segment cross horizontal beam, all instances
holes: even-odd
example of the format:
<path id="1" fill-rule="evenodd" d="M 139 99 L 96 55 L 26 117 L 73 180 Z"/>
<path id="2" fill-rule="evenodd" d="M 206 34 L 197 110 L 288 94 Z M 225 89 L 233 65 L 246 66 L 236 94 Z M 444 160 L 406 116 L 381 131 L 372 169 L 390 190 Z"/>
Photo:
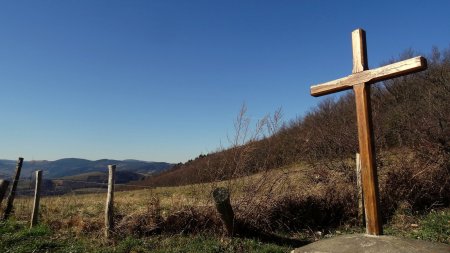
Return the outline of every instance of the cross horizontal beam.
<path id="1" fill-rule="evenodd" d="M 405 75 L 411 73 L 417 72 L 423 70 L 427 68 L 427 62 L 425 58 L 421 56 L 413 58 L 370 70 L 366 70 L 352 74 L 346 77 L 320 84 L 311 86 L 310 91 L 311 95 L 316 97 L 344 90 L 351 89 L 354 85 L 364 83 L 372 83 L 381 81 Z"/>

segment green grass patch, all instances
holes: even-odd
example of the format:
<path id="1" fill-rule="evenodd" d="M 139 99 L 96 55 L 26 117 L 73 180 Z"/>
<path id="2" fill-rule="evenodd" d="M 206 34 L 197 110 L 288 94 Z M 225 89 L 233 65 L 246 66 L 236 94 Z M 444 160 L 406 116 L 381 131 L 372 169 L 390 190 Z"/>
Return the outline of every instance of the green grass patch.
<path id="1" fill-rule="evenodd" d="M 44 225 L 40 225 L 30 229 L 26 228 L 25 226 L 14 221 L 9 221 L 0 223 L 0 252 L 6 252 L 4 253 L 13 252 L 17 253 L 40 252 L 51 252 L 55 249 L 59 247 L 59 244 L 53 241 L 48 239 L 50 237 L 51 233 L 50 229 Z"/>
<path id="2" fill-rule="evenodd" d="M 420 228 L 417 232 L 417 238 L 430 241 L 442 242 L 450 244 L 450 209 L 439 211 L 433 211 L 427 215 L 425 217 L 420 223 Z"/>
<path id="3" fill-rule="evenodd" d="M 239 238 L 229 239 L 206 234 L 188 235 L 161 235 L 141 238 L 127 237 L 108 242 L 101 238 L 87 234 L 62 233 L 53 231 L 46 225 L 39 225 L 29 230 L 27 223 L 11 220 L 4 222 L 0 222 L 0 253 L 59 252 L 84 253 L 86 252 L 99 253 L 146 253 L 150 252 L 159 253 L 178 253 L 201 252 L 209 253 L 258 252 L 266 253 L 287 252 L 292 250 L 293 246 L 282 246 L 270 243 L 264 243 L 258 240 Z M 395 236 L 413 238 L 450 244 L 450 208 L 434 211 L 424 215 L 416 215 L 406 212 L 399 213 L 394 220 L 385 226 L 385 234 Z M 336 235 L 364 232 L 362 227 L 342 227 L 341 229 L 332 232 L 322 237 L 338 236 Z M 301 238 L 298 234 L 295 238 Z"/>
<path id="4" fill-rule="evenodd" d="M 78 237 L 69 234 L 59 235 L 51 231 L 49 227 L 42 225 L 30 229 L 24 224 L 19 223 L 15 221 L 0 222 L 0 252 L 5 253 L 56 252 L 61 252 L 82 253 L 86 252 L 99 253 L 127 253 L 131 252 L 136 253 L 162 253 L 166 252 L 175 253 L 203 252 L 207 253 L 232 252 L 261 252 L 266 253 L 287 252 L 293 249 L 291 247 L 267 243 L 249 239 L 236 239 L 220 238 L 206 235 L 186 236 L 177 235 L 175 236 L 158 236 L 142 238 L 128 237 L 112 242 L 106 242 L 102 239 L 94 239 L 86 237 Z"/>
<path id="5" fill-rule="evenodd" d="M 390 235 L 424 240 L 443 243 L 450 244 L 450 209 L 446 208 L 441 210 L 434 210 L 425 215 L 413 215 L 405 214 L 397 215 L 397 220 L 395 220 L 390 224 L 385 227 L 385 234 Z"/>
<path id="6" fill-rule="evenodd" d="M 155 248 L 153 252 L 159 253 L 168 252 L 174 253 L 195 252 L 215 253 L 224 252 L 261 252 L 265 253 L 274 252 L 272 253 L 281 252 L 287 252 L 293 249 L 292 248 L 273 244 L 263 243 L 256 240 L 236 238 L 237 239 L 223 239 L 205 236 L 174 236 L 163 239 L 159 243 L 158 248 Z"/>

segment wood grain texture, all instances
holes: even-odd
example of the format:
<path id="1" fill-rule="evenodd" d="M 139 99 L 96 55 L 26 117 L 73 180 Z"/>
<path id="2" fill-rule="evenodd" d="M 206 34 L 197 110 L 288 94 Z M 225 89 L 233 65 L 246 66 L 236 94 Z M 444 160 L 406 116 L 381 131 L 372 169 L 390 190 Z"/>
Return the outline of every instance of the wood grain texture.
<path id="1" fill-rule="evenodd" d="M 113 211 L 114 203 L 114 189 L 115 173 L 116 165 L 108 165 L 109 176 L 108 179 L 108 187 L 106 204 L 105 213 L 105 236 L 108 240 L 111 236 L 111 234 L 114 230 L 114 209 Z"/>
<path id="2" fill-rule="evenodd" d="M 355 85 L 362 83 L 370 84 L 372 83 L 381 81 L 421 71 L 427 68 L 427 62 L 425 58 L 420 56 L 381 67 L 373 69 L 356 72 L 346 77 L 324 83 L 311 86 L 310 91 L 311 95 L 316 97 L 341 91 L 351 89 Z"/>
<path id="3" fill-rule="evenodd" d="M 23 160 L 25 160 L 21 157 L 19 157 L 17 161 L 16 169 L 14 178 L 13 182 L 9 195 L 8 195 L 6 207 L 4 211 L 3 220 L 4 220 L 8 219 L 11 213 L 13 208 L 13 204 L 16 192 L 18 182 L 20 177 L 22 165 L 23 165 Z"/>
<path id="4" fill-rule="evenodd" d="M 379 214 L 379 200 L 377 171 L 375 157 L 376 159 L 372 124 L 370 100 L 370 84 L 416 72 L 423 70 L 427 68 L 427 62 L 425 58 L 420 56 L 381 67 L 370 70 L 368 68 L 368 63 L 365 31 L 361 29 L 357 29 L 352 32 L 352 41 L 353 65 L 352 74 L 346 77 L 321 84 L 311 86 L 310 91 L 312 96 L 320 96 L 348 89 L 353 89 L 355 96 L 360 157 L 362 190 L 365 212 L 366 225 L 367 233 L 371 235 L 382 235 L 382 230 L 381 217 Z"/>
<path id="5" fill-rule="evenodd" d="M 321 84 L 311 86 L 310 91 L 312 96 L 320 96 L 348 89 L 353 89 L 355 96 L 359 145 L 360 153 L 361 171 L 362 191 L 365 210 L 366 226 L 367 235 L 382 235 L 382 230 L 381 217 L 379 214 L 379 194 L 376 164 L 375 158 L 376 158 L 372 124 L 370 100 L 370 84 L 376 82 L 393 78 L 420 71 L 427 68 L 427 62 L 425 58 L 421 56 L 402 61 L 371 70 L 368 69 L 368 65 L 365 30 L 360 29 L 352 31 L 352 41 L 353 65 L 352 74 L 346 77 Z"/>
<path id="6" fill-rule="evenodd" d="M 33 206 L 31 219 L 31 223 L 30 227 L 33 227 L 37 225 L 38 224 L 39 210 L 40 196 L 42 177 L 42 170 L 37 170 L 36 172 L 35 191 Z"/>
<path id="7" fill-rule="evenodd" d="M 367 84 L 364 83 L 353 86 L 353 88 L 355 95 L 356 109 L 358 129 L 358 135 L 361 164 L 361 172 L 364 202 L 366 221 L 366 233 L 372 235 L 381 235 L 382 231 L 381 220 L 379 214 L 379 202 L 377 172 L 375 164 L 375 151 L 373 141 L 373 135 L 371 118 L 370 99 L 370 88 Z"/>
<path id="8" fill-rule="evenodd" d="M 366 233 L 372 235 L 382 235 L 382 229 L 378 206 L 379 205 L 377 173 L 375 159 L 375 150 L 373 142 L 373 132 L 371 116 L 370 97 L 370 87 L 365 81 L 352 86 L 355 96 L 357 120 L 361 167 L 361 179 L 363 190 L 364 204 L 366 219 Z M 366 45 L 365 33 L 362 29 L 358 29 L 352 32 L 353 72 L 354 74 L 359 73 L 365 73 L 368 68 L 367 50 Z"/>
<path id="9" fill-rule="evenodd" d="M 358 218 L 358 223 L 362 225 L 363 224 L 365 223 L 365 217 L 363 195 L 362 185 L 361 178 L 361 165 L 360 154 L 356 152 L 356 159 L 355 157 L 356 167 L 356 176 L 357 186 L 358 206 L 358 215 L 357 220 Z"/>
<path id="10" fill-rule="evenodd" d="M 366 47 L 366 35 L 364 30 L 361 29 L 357 29 L 352 32 L 352 44 L 353 62 L 353 66 L 352 73 L 356 73 L 361 72 L 368 69 L 368 63 Z"/>
<path id="11" fill-rule="evenodd" d="M 9 185 L 9 181 L 7 180 L 0 179 L 0 206 L 1 204 L 3 199 L 6 193 L 7 189 Z"/>

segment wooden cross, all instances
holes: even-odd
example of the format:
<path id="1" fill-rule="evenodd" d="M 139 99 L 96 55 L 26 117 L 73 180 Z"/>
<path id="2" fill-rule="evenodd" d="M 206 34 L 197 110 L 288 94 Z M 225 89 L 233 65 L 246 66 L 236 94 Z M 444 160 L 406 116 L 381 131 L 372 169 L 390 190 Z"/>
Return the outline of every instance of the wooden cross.
<path id="1" fill-rule="evenodd" d="M 424 70 L 427 68 L 427 63 L 425 58 L 420 56 L 374 69 L 368 70 L 368 64 L 366 46 L 365 31 L 361 29 L 357 29 L 352 32 L 353 67 L 352 74 L 346 77 L 321 84 L 311 86 L 311 96 L 320 96 L 344 90 L 350 89 L 354 90 L 356 105 L 358 133 L 361 162 L 362 181 L 366 218 L 366 233 L 370 235 L 382 235 L 382 229 L 381 218 L 379 214 L 379 204 L 377 174 L 375 159 L 375 150 L 373 140 L 373 135 L 370 102 L 370 84 Z"/>

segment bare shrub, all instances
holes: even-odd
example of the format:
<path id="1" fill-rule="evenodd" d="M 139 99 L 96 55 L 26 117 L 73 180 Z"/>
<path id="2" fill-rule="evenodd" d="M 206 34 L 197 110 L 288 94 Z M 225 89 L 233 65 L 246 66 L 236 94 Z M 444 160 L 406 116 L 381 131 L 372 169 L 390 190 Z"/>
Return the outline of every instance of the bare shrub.
<path id="1" fill-rule="evenodd" d="M 221 225 L 212 207 L 204 206 L 177 205 L 171 206 L 170 210 L 163 210 L 160 205 L 160 202 L 158 198 L 152 198 L 148 204 L 147 210 L 143 210 L 132 213 L 125 216 L 119 221 L 116 227 L 116 233 L 120 236 L 127 236 L 131 235 L 140 236 L 147 236 L 164 233 L 171 234 L 181 234 L 211 231 L 215 232 L 220 231 Z"/>
<path id="2" fill-rule="evenodd" d="M 303 117 L 286 124 L 281 123 L 281 109 L 253 123 L 244 104 L 235 120 L 234 135 L 230 136 L 228 145 L 208 154 L 200 154 L 198 157 L 139 183 L 154 186 L 182 186 L 176 192 L 165 195 L 165 208 L 161 207 L 160 199 L 151 199 L 144 210 L 124 210 L 116 217 L 118 222 L 116 231 L 120 235 L 148 236 L 154 234 L 179 234 L 205 232 L 223 234 L 222 225 L 212 205 L 211 193 L 215 187 L 227 187 L 231 193 L 231 203 L 234 209 L 237 234 L 243 236 L 271 236 L 275 231 L 294 235 L 303 230 L 316 231 L 357 223 L 357 199 L 354 155 L 358 148 L 354 99 L 352 94 L 344 94 L 339 98 L 325 100 Z M 396 79 L 372 86 L 372 104 L 381 200 L 381 212 L 386 219 L 405 226 L 414 221 L 409 219 L 412 212 L 425 212 L 437 207 L 449 205 L 450 193 L 450 86 L 450 52 L 433 52 L 429 68 L 426 72 Z M 77 233 L 100 234 L 103 219 L 80 217 L 76 204 L 72 211 L 60 217 L 70 217 L 64 223 L 53 219 L 48 221 L 54 229 L 74 229 Z M 97 208 L 103 209 L 103 201 Z M 92 216 L 100 212 L 94 209 Z M 96 204 L 89 204 L 92 209 Z"/>
<path id="3" fill-rule="evenodd" d="M 415 153 L 409 152 L 404 154 L 397 154 L 397 161 L 383 169 L 383 179 L 381 182 L 381 201 L 383 210 L 387 218 L 394 214 L 395 210 L 399 208 L 399 204 L 408 205 L 412 211 L 426 211 L 436 207 L 448 206 L 450 193 L 450 172 L 449 168 L 435 163 L 430 164 L 429 159 L 423 160 Z"/>
<path id="4" fill-rule="evenodd" d="M 222 226 L 216 214 L 214 209 L 210 207 L 197 207 L 189 206 L 172 213 L 167 217 L 161 225 L 163 233 L 177 234 L 196 233 L 203 232 L 207 232 L 207 231 L 216 233 L 221 230 Z"/>
<path id="5" fill-rule="evenodd" d="M 160 200 L 154 197 L 150 199 L 149 203 L 147 205 L 147 210 L 137 212 L 129 214 L 123 217 L 117 225 L 116 230 L 119 235 L 129 235 L 146 236 L 154 234 L 160 233 L 161 231 L 160 227 L 163 221 L 161 214 Z"/>

